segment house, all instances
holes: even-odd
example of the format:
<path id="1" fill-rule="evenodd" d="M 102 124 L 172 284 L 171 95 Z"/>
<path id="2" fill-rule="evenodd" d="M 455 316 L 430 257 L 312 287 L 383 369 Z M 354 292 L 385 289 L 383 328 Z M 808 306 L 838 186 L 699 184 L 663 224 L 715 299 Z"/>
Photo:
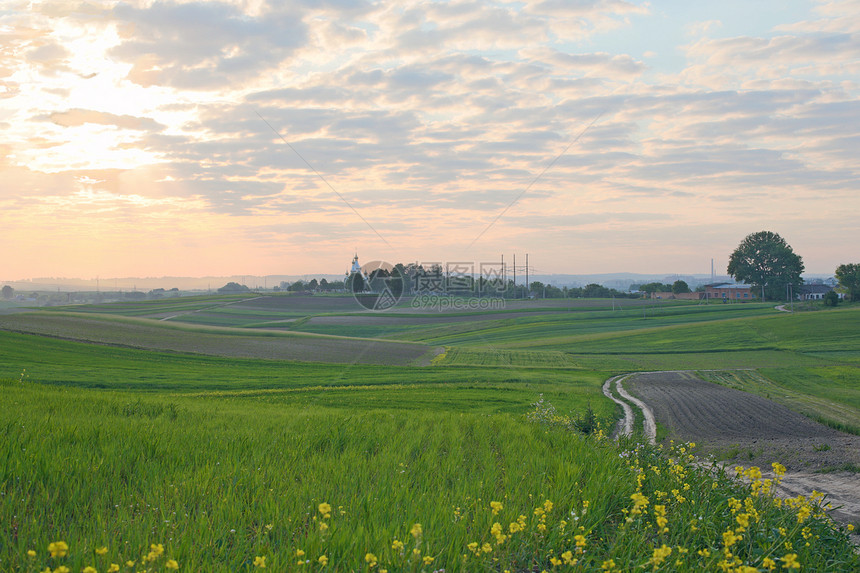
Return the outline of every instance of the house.
<path id="1" fill-rule="evenodd" d="M 833 286 L 826 284 L 805 284 L 797 287 L 797 298 L 802 301 L 815 300 L 822 300 L 827 293 L 834 290 Z M 840 299 L 844 297 L 843 293 L 837 293 Z"/>
<path id="2" fill-rule="evenodd" d="M 705 298 L 709 300 L 720 299 L 734 301 L 746 301 L 753 300 L 755 296 L 750 285 L 739 283 L 732 283 L 724 282 L 705 285 Z"/>

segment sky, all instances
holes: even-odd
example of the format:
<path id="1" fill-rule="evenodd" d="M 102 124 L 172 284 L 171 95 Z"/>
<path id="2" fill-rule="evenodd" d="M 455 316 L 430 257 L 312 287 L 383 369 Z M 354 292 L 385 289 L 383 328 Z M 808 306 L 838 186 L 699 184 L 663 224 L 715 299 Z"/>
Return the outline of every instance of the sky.
<path id="1" fill-rule="evenodd" d="M 341 273 L 357 251 L 361 261 L 479 263 L 529 256 L 532 273 L 709 273 L 712 258 L 719 275 L 745 235 L 764 230 L 777 232 L 802 256 L 808 273 L 832 273 L 838 264 L 860 261 L 860 0 L 661 1 L 573 0 L 364 2 L 359 0 L 89 1 L 0 1 L 0 280 L 53 277 L 196 276 Z"/>

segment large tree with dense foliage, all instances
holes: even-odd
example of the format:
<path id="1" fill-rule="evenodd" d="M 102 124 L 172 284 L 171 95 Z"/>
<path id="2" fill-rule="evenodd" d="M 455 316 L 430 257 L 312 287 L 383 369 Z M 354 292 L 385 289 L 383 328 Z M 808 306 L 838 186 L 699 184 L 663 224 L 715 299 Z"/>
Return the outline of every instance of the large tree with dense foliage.
<path id="1" fill-rule="evenodd" d="M 835 276 L 842 288 L 846 290 L 851 301 L 856 301 L 860 300 L 860 264 L 842 264 L 835 270 Z"/>
<path id="2" fill-rule="evenodd" d="M 672 293 L 677 294 L 690 293 L 691 291 L 687 282 L 679 279 L 675 281 L 672 285 Z"/>
<path id="3" fill-rule="evenodd" d="M 777 299 L 785 296 L 786 285 L 798 285 L 802 282 L 800 277 L 804 269 L 803 261 L 779 234 L 767 231 L 763 231 L 747 235 L 731 255 L 727 271 L 734 279 L 755 286 L 758 292 L 763 292 L 766 298 Z"/>
<path id="4" fill-rule="evenodd" d="M 5 284 L 2 288 L 2 297 L 6 299 L 10 299 L 12 298 L 14 294 L 14 289 L 10 286 Z"/>

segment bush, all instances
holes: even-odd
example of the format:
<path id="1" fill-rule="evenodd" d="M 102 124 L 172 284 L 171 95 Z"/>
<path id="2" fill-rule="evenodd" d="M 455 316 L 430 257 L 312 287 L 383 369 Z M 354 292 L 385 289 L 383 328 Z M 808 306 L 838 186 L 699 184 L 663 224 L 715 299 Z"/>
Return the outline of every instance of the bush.
<path id="1" fill-rule="evenodd" d="M 839 297 L 837 293 L 831 290 L 825 294 L 823 298 L 824 304 L 826 306 L 834 307 L 838 305 L 839 301 Z"/>

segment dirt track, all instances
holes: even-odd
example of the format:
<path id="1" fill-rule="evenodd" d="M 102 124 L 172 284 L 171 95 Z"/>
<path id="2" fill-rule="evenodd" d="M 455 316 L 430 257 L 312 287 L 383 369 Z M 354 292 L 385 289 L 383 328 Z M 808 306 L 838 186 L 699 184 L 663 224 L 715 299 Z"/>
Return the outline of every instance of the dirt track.
<path id="1" fill-rule="evenodd" d="M 860 474 L 838 469 L 849 467 L 860 468 L 860 437 L 842 433 L 817 423 L 802 415 L 764 398 L 701 380 L 689 372 L 658 372 L 633 375 L 624 380 L 624 386 L 653 410 L 656 420 L 668 430 L 671 439 L 697 442 L 705 453 L 712 453 L 732 464 L 755 465 L 767 470 L 772 462 L 780 462 L 790 470 L 783 481 L 783 495 L 810 494 L 813 489 L 828 494 L 828 499 L 837 509 L 831 513 L 835 518 L 847 523 L 860 523 Z"/>

